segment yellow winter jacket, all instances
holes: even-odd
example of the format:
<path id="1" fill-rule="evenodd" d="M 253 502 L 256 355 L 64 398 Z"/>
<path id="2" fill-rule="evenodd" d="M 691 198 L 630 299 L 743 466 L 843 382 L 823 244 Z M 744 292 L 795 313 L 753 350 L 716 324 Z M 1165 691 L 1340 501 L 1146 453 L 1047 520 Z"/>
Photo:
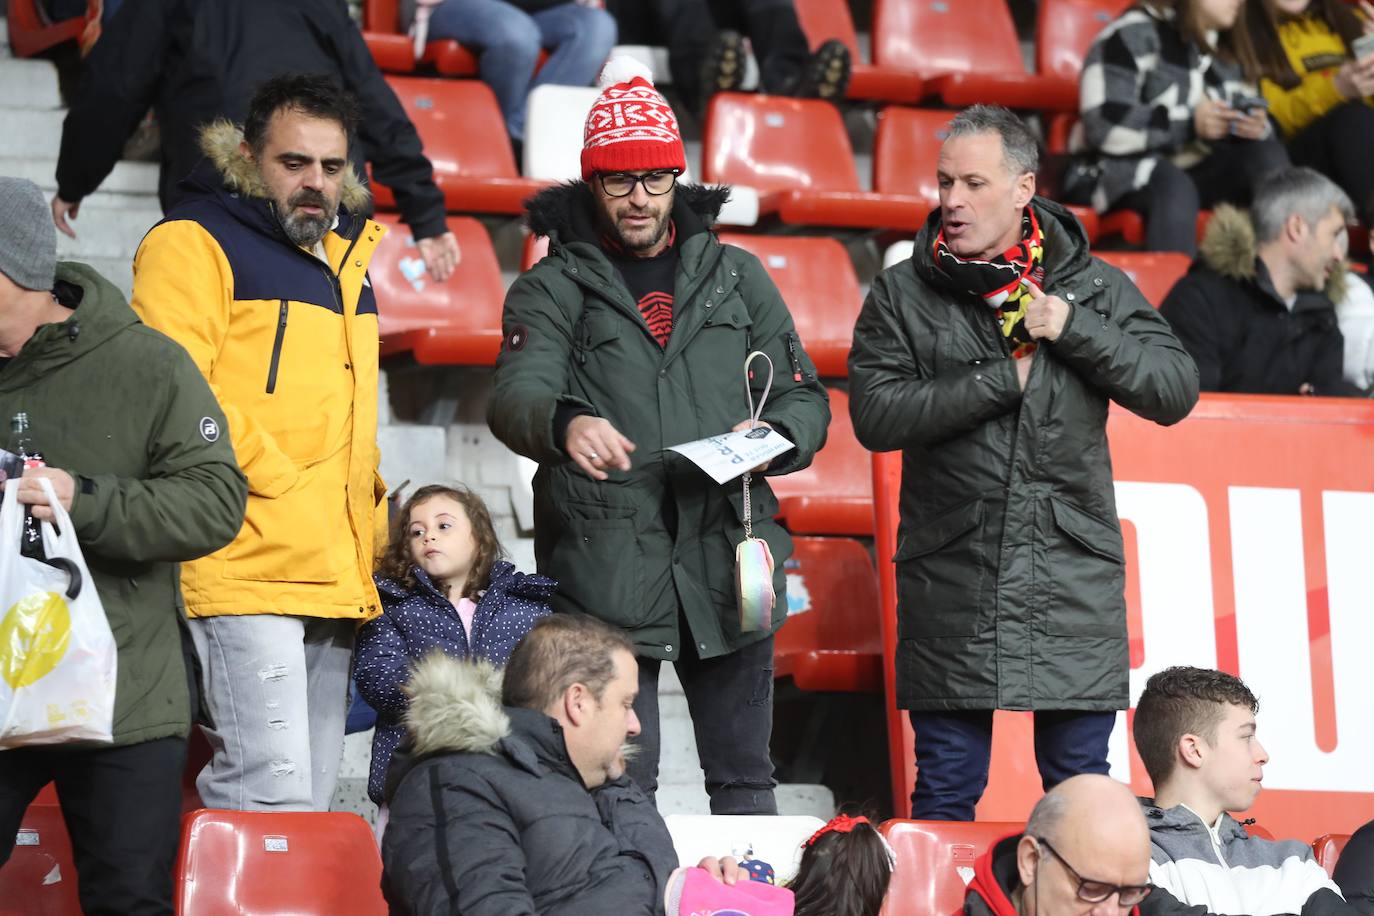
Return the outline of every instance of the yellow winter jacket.
<path id="1" fill-rule="evenodd" d="M 1335 108 L 1348 101 L 1337 90 L 1333 79 L 1337 71 L 1351 56 L 1342 38 L 1319 16 L 1310 13 L 1286 20 L 1279 25 L 1278 32 L 1281 44 L 1294 71 L 1301 80 L 1300 86 L 1287 91 L 1269 79 L 1261 80 L 1261 90 L 1270 107 L 1270 111 L 1286 137 L 1292 137 Z"/>
<path id="2" fill-rule="evenodd" d="M 378 326 L 376 301 L 366 277 L 367 265 L 385 229 L 348 212 L 365 202 L 367 192 L 355 179 L 345 184 L 338 225 L 322 241 L 329 265 L 287 240 L 269 206 L 255 167 L 238 152 L 239 130 L 222 121 L 206 129 L 201 138 L 207 157 L 189 178 L 197 195 L 176 208 L 144 238 L 135 257 L 133 307 L 145 322 L 180 342 L 208 380 L 223 409 L 236 455 L 250 486 L 241 532 L 226 548 L 182 566 L 182 585 L 189 617 L 271 613 L 316 617 L 370 619 L 381 611 L 372 577 L 376 539 L 385 529 L 384 488 L 377 473 Z"/>

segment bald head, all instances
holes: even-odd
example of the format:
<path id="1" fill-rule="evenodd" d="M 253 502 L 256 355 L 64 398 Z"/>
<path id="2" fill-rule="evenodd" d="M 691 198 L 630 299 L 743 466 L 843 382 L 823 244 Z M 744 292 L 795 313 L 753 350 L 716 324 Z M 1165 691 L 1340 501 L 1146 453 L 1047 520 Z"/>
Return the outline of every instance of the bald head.
<path id="1" fill-rule="evenodd" d="M 1117 885 L 1147 884 L 1151 849 L 1149 831 L 1138 802 L 1128 786 L 1103 775 L 1079 775 L 1065 781 L 1047 793 L 1033 809 L 1017 851 L 1018 866 L 1023 887 L 1037 891 L 1025 897 L 1038 902 L 1039 916 L 1055 916 L 1121 912 L 1108 900 L 1104 909 L 1076 900 L 1077 884 L 1069 868 L 1081 878 Z M 1047 853 L 1038 841 L 1047 840 L 1054 853 Z M 1029 909 L 1025 916 L 1036 916 Z"/>

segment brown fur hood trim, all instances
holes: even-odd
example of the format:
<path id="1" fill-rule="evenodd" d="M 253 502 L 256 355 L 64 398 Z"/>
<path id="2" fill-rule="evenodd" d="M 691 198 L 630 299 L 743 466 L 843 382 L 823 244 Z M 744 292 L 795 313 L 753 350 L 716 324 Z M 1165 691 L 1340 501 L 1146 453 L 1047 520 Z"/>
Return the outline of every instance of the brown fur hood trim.
<path id="1" fill-rule="evenodd" d="M 1255 279 L 1256 271 L 1257 245 L 1254 230 L 1248 212 L 1229 204 L 1223 204 L 1216 208 L 1207 226 L 1199 249 L 1201 258 L 1208 267 L 1227 278 L 1239 282 L 1250 282 Z M 1323 294 L 1333 302 L 1343 301 L 1346 290 L 1346 261 L 1332 272 Z"/>
<path id="2" fill-rule="evenodd" d="M 255 163 L 242 153 L 240 145 L 243 140 L 242 128 L 226 119 L 218 119 L 202 127 L 200 134 L 201 151 L 213 164 L 229 188 L 246 196 L 267 199 L 269 195 Z M 355 169 L 350 165 L 343 181 L 340 201 L 345 209 L 354 213 L 366 210 L 371 194 L 357 174 Z"/>

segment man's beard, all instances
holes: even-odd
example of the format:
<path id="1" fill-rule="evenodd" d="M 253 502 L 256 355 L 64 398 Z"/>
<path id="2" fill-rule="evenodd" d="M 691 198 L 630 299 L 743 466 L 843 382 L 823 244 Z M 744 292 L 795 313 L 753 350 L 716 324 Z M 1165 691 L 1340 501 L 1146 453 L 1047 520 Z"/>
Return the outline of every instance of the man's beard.
<path id="1" fill-rule="evenodd" d="M 281 224 L 287 236 L 293 244 L 301 247 L 312 248 L 319 243 L 333 226 L 337 213 L 337 203 L 331 203 L 321 192 L 310 190 L 302 190 L 288 199 L 282 210 Z M 322 212 L 317 215 L 296 212 L 296 208 L 305 205 L 319 207 Z"/>
<path id="2" fill-rule="evenodd" d="M 646 236 L 638 236 L 641 241 L 631 241 L 621 230 L 617 219 L 608 216 L 607 220 L 609 224 L 610 233 L 621 247 L 628 252 L 639 252 L 649 250 L 660 244 L 667 234 L 669 226 L 666 210 L 657 215 L 657 220 L 651 233 Z M 650 212 L 646 211 L 644 215 L 654 215 Z"/>

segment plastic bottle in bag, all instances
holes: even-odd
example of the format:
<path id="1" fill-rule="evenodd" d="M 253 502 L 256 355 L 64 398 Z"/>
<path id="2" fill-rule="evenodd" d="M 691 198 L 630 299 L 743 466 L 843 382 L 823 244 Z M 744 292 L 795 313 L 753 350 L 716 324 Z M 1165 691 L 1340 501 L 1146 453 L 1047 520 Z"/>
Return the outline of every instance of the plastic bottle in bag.
<path id="1" fill-rule="evenodd" d="M 23 462 L 25 469 L 46 467 L 45 459 L 33 441 L 27 412 L 19 412 L 12 418 L 11 427 L 15 442 L 15 450 Z M 44 552 L 40 524 L 33 514 L 32 509 L 26 509 L 24 519 L 24 527 L 20 551 L 22 555 L 35 559 L 44 559 Z"/>

